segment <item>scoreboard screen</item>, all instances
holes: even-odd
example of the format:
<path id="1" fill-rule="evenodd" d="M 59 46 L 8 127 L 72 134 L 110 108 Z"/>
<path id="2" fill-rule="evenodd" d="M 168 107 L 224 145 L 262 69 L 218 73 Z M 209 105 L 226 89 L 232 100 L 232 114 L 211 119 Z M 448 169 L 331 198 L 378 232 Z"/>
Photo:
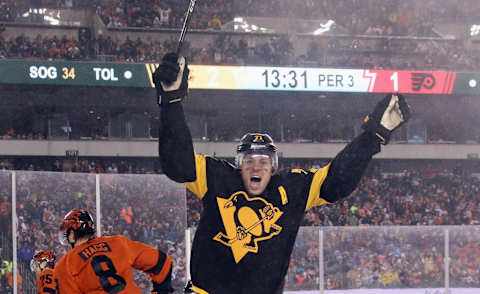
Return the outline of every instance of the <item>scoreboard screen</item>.
<path id="1" fill-rule="evenodd" d="M 381 93 L 396 92 L 412 94 L 463 94 L 476 95 L 480 94 L 480 73 L 470 72 L 407 70 L 340 69 L 336 68 L 263 67 L 253 66 L 224 66 L 190 65 L 190 76 L 189 85 L 191 89 L 226 90 L 283 91 Z M 151 76 L 158 64 L 78 62 L 68 61 L 43 61 L 1 60 L 0 65 L 0 84 L 39 84 L 93 86 L 124 87 L 154 87 Z"/>
<path id="2" fill-rule="evenodd" d="M 0 83 L 19 84 L 36 84 L 92 86 L 109 86 L 132 87 L 148 87 L 150 85 L 145 66 L 141 64 L 115 63 L 79 62 L 63 62 L 57 61 L 53 62 L 43 61 L 17 61 L 4 60 L 0 62 Z"/>

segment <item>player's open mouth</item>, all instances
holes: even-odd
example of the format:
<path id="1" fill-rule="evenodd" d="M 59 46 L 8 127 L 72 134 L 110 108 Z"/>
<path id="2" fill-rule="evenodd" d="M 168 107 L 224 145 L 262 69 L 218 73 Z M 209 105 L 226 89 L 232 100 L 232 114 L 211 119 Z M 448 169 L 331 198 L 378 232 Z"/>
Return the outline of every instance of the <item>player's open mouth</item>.
<path id="1" fill-rule="evenodd" d="M 256 190 L 260 189 L 261 185 L 261 180 L 262 180 L 260 176 L 252 176 L 250 179 L 250 185 L 249 183 L 250 188 L 252 191 L 256 191 Z"/>
<path id="2" fill-rule="evenodd" d="M 262 182 L 261 181 L 261 177 L 257 176 L 254 176 L 250 178 L 251 182 L 256 183 Z"/>

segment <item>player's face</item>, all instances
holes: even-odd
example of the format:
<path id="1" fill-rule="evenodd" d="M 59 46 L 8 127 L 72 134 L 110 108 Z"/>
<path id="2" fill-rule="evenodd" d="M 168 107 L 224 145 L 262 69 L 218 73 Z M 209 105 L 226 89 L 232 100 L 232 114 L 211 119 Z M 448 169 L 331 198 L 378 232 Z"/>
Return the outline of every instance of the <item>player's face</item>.
<path id="1" fill-rule="evenodd" d="M 37 274 L 47 267 L 47 263 L 46 261 L 42 261 L 37 268 L 38 270 Z"/>
<path id="2" fill-rule="evenodd" d="M 75 234 L 73 230 L 70 230 L 68 236 L 67 236 L 69 244 L 70 243 L 75 243 L 76 239 L 75 241 Z"/>
<path id="3" fill-rule="evenodd" d="M 268 184 L 270 180 L 273 171 L 271 158 L 267 155 L 251 154 L 253 155 L 246 155 L 242 161 L 241 170 L 243 182 L 245 187 L 247 191 L 250 195 L 259 195 L 264 191 Z"/>

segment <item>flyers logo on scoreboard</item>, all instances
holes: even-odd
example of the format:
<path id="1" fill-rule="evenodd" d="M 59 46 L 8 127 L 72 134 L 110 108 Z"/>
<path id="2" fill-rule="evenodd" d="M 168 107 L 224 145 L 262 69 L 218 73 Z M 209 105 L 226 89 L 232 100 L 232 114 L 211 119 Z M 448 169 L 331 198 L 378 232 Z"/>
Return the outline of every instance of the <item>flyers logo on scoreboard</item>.
<path id="1" fill-rule="evenodd" d="M 432 74 L 426 73 L 417 73 L 413 72 L 412 75 L 412 90 L 415 91 L 420 91 L 422 87 L 426 89 L 430 89 L 434 88 L 436 84 L 436 80 L 434 76 Z"/>
<path id="2" fill-rule="evenodd" d="M 441 71 L 425 72 L 407 72 L 410 76 L 410 83 L 408 91 L 405 91 L 405 93 L 423 94 L 452 94 L 455 85 L 456 77 L 456 72 L 445 72 Z"/>

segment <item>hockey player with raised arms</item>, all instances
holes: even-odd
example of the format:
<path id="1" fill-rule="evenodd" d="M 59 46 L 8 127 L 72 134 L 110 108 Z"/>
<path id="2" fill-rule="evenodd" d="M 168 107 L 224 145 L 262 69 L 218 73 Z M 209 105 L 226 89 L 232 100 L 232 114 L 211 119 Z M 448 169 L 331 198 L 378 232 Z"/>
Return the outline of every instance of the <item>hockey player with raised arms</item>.
<path id="1" fill-rule="evenodd" d="M 191 290 L 197 293 L 230 294 L 273 294 L 282 293 L 284 281 L 298 230 L 306 211 L 313 207 L 336 202 L 348 196 L 357 186 L 372 156 L 380 151 L 382 144 L 387 144 L 391 133 L 410 118 L 410 110 L 403 96 L 396 94 L 389 94 L 377 104 L 372 113 L 367 116 L 362 127 L 364 131 L 340 151 L 331 162 L 321 169 L 278 171 L 278 161 L 277 148 L 269 135 L 260 133 L 249 133 L 244 136 L 237 148 L 235 165 L 216 158 L 195 153 L 190 132 L 186 123 L 181 101 L 187 95 L 189 70 L 185 58 L 168 52 L 153 75 L 161 115 L 161 123 L 159 131 L 159 157 L 162 168 L 166 175 L 174 181 L 182 183 L 202 200 L 204 210 L 195 235 L 191 255 Z"/>

